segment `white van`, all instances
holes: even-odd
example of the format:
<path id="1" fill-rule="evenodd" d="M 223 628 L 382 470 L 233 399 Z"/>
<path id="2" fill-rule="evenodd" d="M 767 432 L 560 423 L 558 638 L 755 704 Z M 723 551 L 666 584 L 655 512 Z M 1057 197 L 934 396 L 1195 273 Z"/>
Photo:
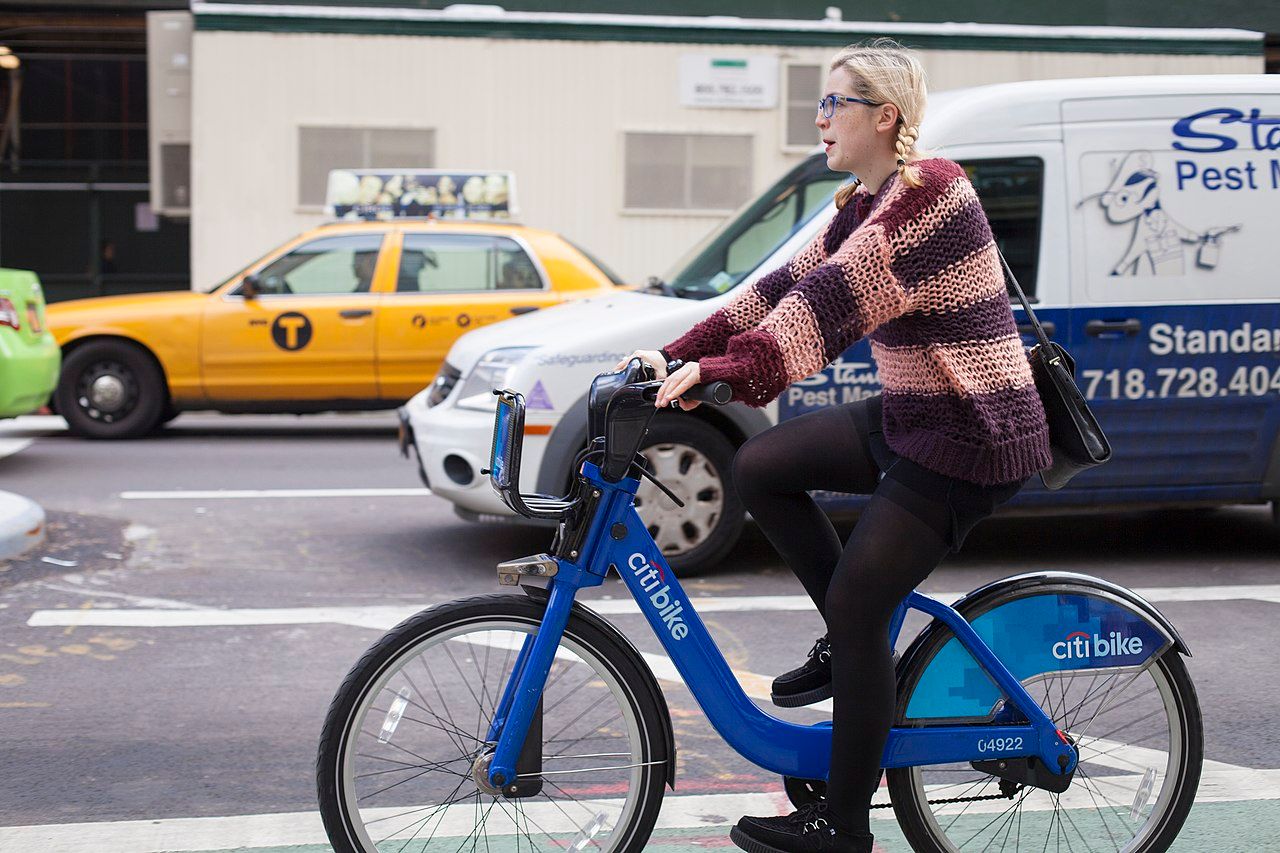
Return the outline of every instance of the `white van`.
<path id="1" fill-rule="evenodd" d="M 1112 506 L 1136 503 L 1248 503 L 1280 500 L 1280 146 L 1280 77 L 1259 75 L 1207 75 L 1057 80 L 994 85 L 934 95 L 922 129 L 923 148 L 962 163 L 975 185 L 1002 249 L 1045 325 L 1076 357 L 1079 381 L 1113 443 L 1114 460 L 1077 478 L 1062 492 L 1047 492 L 1033 478 L 1013 506 Z M 831 197 L 840 180 L 816 153 L 723 225 L 648 292 L 628 292 L 580 302 L 476 330 L 457 341 L 436 381 L 403 408 L 404 442 L 416 447 L 423 479 L 465 519 L 512 519 L 479 470 L 487 466 L 493 417 L 492 386 L 524 392 L 528 407 L 522 490 L 562 495 L 573 457 L 586 442 L 586 394 L 592 378 L 635 349 L 661 347 L 730 299 L 735 289 L 786 263 L 835 213 Z M 645 450 L 658 476 L 688 503 L 681 511 L 645 481 L 636 504 L 674 567 L 713 565 L 738 538 L 745 515 L 727 482 L 734 447 L 780 419 L 877 393 L 880 383 L 865 340 L 821 373 L 794 385 L 763 411 L 739 405 L 658 414 Z M 835 510 L 858 506 L 857 497 L 821 493 L 823 504 Z"/>

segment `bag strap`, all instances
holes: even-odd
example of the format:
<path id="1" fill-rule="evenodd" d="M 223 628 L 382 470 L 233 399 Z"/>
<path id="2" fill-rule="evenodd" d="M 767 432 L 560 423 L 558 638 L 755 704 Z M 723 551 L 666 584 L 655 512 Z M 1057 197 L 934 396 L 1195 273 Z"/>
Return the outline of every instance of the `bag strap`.
<path id="1" fill-rule="evenodd" d="M 1033 311 L 1029 302 L 997 243 L 996 246 L 997 252 L 1002 264 L 1006 280 L 1012 283 L 1030 322 L 1040 343 L 1044 348 L 1044 352 L 1049 354 L 1053 353 L 1049 338 Z"/>

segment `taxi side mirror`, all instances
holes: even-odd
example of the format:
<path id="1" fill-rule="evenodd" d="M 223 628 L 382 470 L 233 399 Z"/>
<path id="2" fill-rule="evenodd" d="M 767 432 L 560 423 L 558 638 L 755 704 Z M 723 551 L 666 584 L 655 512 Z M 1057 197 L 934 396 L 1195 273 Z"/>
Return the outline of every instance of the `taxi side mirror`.
<path id="1" fill-rule="evenodd" d="M 260 291 L 258 277 L 253 274 L 248 274 L 242 279 L 241 292 L 242 296 L 246 299 L 253 299 L 257 297 Z"/>

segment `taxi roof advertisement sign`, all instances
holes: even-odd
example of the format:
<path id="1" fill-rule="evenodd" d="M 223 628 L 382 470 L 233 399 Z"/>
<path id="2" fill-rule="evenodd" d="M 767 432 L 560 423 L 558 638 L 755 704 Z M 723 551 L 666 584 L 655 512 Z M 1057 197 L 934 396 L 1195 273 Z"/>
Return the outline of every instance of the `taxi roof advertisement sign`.
<path id="1" fill-rule="evenodd" d="M 425 169 L 336 169 L 329 172 L 326 196 L 326 215 L 341 220 L 385 220 L 400 217 L 430 217 L 448 219 L 509 219 L 516 212 L 514 174 L 508 171 L 429 170 Z"/>

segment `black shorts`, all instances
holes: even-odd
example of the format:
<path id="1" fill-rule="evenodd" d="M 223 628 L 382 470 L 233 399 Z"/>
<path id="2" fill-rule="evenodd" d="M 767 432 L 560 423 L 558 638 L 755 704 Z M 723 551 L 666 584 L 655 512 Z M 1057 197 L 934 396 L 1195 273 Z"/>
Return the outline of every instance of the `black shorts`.
<path id="1" fill-rule="evenodd" d="M 997 507 L 1011 499 L 1022 487 L 1028 478 L 995 485 L 983 485 L 937 473 L 897 454 L 888 447 L 883 434 L 882 398 L 877 395 L 851 407 L 855 414 L 865 418 L 865 422 L 858 424 L 860 431 L 865 428 L 874 461 L 881 471 L 881 481 L 876 490 L 876 494 L 886 497 L 923 520 L 936 526 L 938 504 L 947 506 L 949 519 L 948 529 L 937 531 L 955 552 L 959 550 L 971 529 L 980 521 L 991 515 Z"/>

